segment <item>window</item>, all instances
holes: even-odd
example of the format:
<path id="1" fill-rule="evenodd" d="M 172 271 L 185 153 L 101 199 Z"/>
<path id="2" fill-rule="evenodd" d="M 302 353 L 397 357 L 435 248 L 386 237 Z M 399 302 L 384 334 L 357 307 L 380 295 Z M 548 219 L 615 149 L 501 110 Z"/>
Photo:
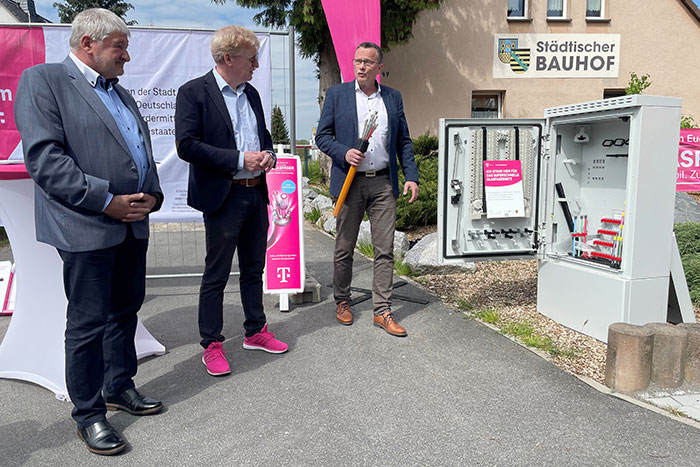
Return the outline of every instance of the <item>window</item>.
<path id="1" fill-rule="evenodd" d="M 586 0 L 586 18 L 603 18 L 604 6 L 604 0 Z"/>
<path id="2" fill-rule="evenodd" d="M 500 118 L 502 115 L 502 93 L 498 92 L 473 92 L 472 95 L 471 114 L 471 118 Z"/>
<path id="3" fill-rule="evenodd" d="M 625 89 L 623 88 L 607 88 L 609 89 L 604 89 L 603 94 L 603 99 L 613 98 L 616 97 L 625 96 L 626 94 Z"/>
<path id="4" fill-rule="evenodd" d="M 507 15 L 510 19 L 511 17 L 518 18 L 525 18 L 527 15 L 527 0 L 508 0 L 508 6 Z"/>
<path id="5" fill-rule="evenodd" d="M 547 18 L 565 18 L 565 0 L 547 0 Z"/>

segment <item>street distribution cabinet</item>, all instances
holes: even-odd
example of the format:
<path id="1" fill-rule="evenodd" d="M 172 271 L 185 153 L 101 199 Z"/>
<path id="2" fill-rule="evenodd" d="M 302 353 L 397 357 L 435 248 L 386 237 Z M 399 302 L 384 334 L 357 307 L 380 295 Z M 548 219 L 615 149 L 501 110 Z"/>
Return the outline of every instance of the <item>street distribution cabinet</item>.
<path id="1" fill-rule="evenodd" d="M 441 263 L 515 259 L 539 259 L 537 311 L 573 329 L 606 342 L 608 325 L 616 321 L 638 324 L 667 321 L 669 314 L 669 279 L 673 264 L 682 273 L 670 285 L 682 305 L 673 316 L 675 321 L 695 322 L 673 234 L 675 182 L 681 110 L 681 99 L 655 96 L 634 95 L 545 109 L 545 119 L 440 119 L 438 226 L 438 256 Z"/>

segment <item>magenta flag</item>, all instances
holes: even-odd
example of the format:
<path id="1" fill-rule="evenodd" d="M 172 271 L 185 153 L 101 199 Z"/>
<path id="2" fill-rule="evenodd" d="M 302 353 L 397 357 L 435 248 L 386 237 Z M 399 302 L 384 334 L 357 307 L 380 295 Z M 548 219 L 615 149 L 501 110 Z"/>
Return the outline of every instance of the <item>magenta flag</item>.
<path id="1" fill-rule="evenodd" d="M 381 46 L 381 13 L 380 0 L 356 0 L 352 1 L 342 0 L 322 0 L 322 4 L 330 31 L 340 69 L 343 83 L 354 79 L 354 71 L 352 62 L 356 46 L 362 42 L 373 42 Z"/>

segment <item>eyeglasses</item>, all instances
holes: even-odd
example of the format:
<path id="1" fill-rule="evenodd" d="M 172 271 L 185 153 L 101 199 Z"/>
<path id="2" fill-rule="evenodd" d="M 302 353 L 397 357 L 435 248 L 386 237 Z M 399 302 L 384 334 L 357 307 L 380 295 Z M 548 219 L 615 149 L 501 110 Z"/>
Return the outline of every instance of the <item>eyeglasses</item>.
<path id="1" fill-rule="evenodd" d="M 377 64 L 378 62 L 376 61 L 364 59 L 353 59 L 353 63 L 357 66 L 362 65 L 369 66 L 373 66 Z"/>

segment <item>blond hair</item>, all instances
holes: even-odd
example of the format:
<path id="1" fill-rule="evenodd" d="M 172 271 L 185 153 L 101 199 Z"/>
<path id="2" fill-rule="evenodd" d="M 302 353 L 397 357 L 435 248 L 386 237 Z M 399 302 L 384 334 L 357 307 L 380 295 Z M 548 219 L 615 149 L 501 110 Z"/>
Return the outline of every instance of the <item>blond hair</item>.
<path id="1" fill-rule="evenodd" d="M 215 63 L 222 63 L 224 60 L 224 55 L 228 53 L 229 55 L 234 56 L 240 55 L 241 48 L 251 47 L 257 50 L 260 44 L 258 39 L 253 32 L 240 26 L 226 26 L 217 30 L 213 35 L 211 39 L 210 46 L 211 53 Z"/>

